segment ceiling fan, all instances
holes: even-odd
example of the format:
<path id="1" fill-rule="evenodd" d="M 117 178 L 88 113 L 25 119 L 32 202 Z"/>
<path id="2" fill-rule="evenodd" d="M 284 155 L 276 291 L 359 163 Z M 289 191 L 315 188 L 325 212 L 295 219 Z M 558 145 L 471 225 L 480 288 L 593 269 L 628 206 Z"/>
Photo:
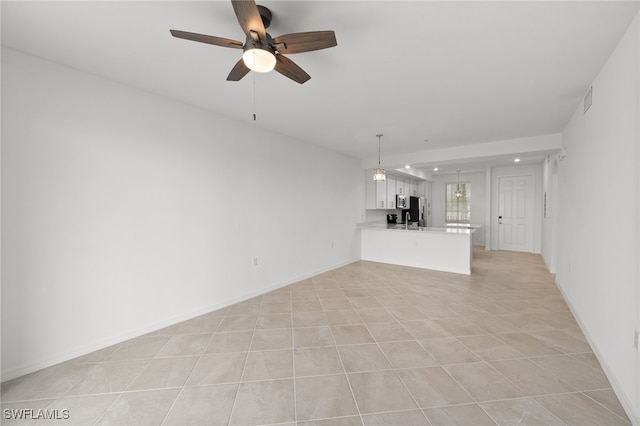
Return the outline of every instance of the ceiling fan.
<path id="1" fill-rule="evenodd" d="M 334 31 L 313 31 L 288 34 L 272 38 L 266 31 L 270 24 L 272 16 L 271 11 L 265 7 L 257 4 L 252 0 L 231 0 L 234 11 L 240 25 L 246 36 L 245 43 L 230 39 L 170 29 L 171 34 L 175 37 L 230 48 L 243 49 L 243 56 L 235 65 L 227 77 L 227 81 L 239 81 L 251 70 L 259 72 L 266 72 L 274 69 L 281 74 L 301 84 L 310 79 L 309 75 L 295 63 L 283 55 L 307 52 L 333 47 L 337 45 Z"/>

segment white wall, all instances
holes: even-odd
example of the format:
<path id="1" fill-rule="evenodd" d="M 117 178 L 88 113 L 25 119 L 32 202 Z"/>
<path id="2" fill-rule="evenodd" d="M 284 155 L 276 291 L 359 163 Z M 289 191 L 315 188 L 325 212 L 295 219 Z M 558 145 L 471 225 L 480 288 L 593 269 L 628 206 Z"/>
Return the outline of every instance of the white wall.
<path id="1" fill-rule="evenodd" d="M 460 183 L 471 183 L 471 218 L 470 222 L 476 224 L 486 224 L 486 176 L 484 171 L 476 172 L 460 172 Z M 458 183 L 458 173 L 454 174 L 434 175 L 431 186 L 432 198 L 431 196 L 432 206 L 432 226 L 437 227 L 445 226 L 445 188 L 447 183 Z M 474 232 L 473 237 L 473 245 L 485 245 L 485 234 L 483 230 Z"/>
<path id="2" fill-rule="evenodd" d="M 3 48 L 2 53 L 2 375 L 3 381 L 213 309 L 360 258 L 355 226 L 364 208 L 362 173 L 360 161 L 259 129 L 250 122 L 235 122 L 208 112 Z M 253 256 L 258 258 L 258 267 L 251 266 Z"/>
<path id="3" fill-rule="evenodd" d="M 638 270 L 640 213 L 640 190 L 638 177 L 640 128 L 640 35 L 639 18 L 637 16 L 593 83 L 593 104 L 585 116 L 581 104 L 562 133 L 567 156 L 559 164 L 557 236 L 557 282 L 594 349 L 617 393 L 635 424 L 640 424 L 640 353 L 634 349 L 634 331 L 640 329 L 640 275 Z"/>

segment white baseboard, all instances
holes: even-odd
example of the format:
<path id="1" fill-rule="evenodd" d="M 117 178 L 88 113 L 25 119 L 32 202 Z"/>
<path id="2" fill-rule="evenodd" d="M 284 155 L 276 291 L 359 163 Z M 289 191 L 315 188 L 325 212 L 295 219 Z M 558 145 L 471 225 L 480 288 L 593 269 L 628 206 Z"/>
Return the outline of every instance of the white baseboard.
<path id="1" fill-rule="evenodd" d="M 352 259 L 341 263 L 329 266 L 301 276 L 295 277 L 260 290 L 244 294 L 215 304 L 202 307 L 152 324 L 148 326 L 126 331 L 120 334 L 102 339 L 87 345 L 76 347 L 69 351 L 57 354 L 34 363 L 29 363 L 7 371 L 3 371 L 0 377 L 0 383 L 20 377 L 73 359 L 122 342 L 196 317 L 252 298 L 335 269 L 358 261 L 361 259 Z"/>
<path id="2" fill-rule="evenodd" d="M 633 425 L 640 426 L 640 413 L 634 411 L 633 404 L 626 394 L 604 358 L 594 340 L 586 327 L 577 314 L 576 310 L 563 290 L 562 286 L 558 283 L 556 277 L 555 284 L 560 291 L 572 314 L 579 326 L 581 330 L 591 347 L 603 370 L 626 413 Z"/>

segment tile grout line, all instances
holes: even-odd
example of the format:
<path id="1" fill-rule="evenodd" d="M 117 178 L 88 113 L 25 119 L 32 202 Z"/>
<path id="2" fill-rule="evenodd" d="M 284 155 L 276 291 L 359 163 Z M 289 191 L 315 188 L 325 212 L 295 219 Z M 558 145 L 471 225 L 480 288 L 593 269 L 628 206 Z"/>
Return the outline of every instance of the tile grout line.
<path id="1" fill-rule="evenodd" d="M 292 363 L 293 401 L 294 417 L 293 421 L 296 426 L 298 422 L 297 405 L 296 369 L 296 365 L 295 361 L 296 357 L 295 352 L 295 346 L 293 330 L 293 302 L 291 294 L 291 286 L 289 286 L 289 299 L 290 313 L 289 313 L 291 328 L 290 328 Z"/>
<path id="2" fill-rule="evenodd" d="M 379 341 L 375 338 L 365 323 L 365 327 L 372 336 L 375 342 L 378 349 L 383 355 L 385 359 L 389 364 L 389 365 L 394 370 L 392 370 L 395 375 L 401 383 L 414 402 L 416 406 L 428 423 L 431 424 L 431 422 L 413 394 L 397 371 L 397 369 L 389 359 L 387 355 L 382 348 Z M 403 329 L 405 328 L 398 322 Z"/>
<path id="3" fill-rule="evenodd" d="M 585 392 L 591 392 L 591 390 L 589 391 L 583 391 L 579 392 L 581 393 L 586 397 L 592 400 L 599 405 L 603 407 L 603 408 L 617 417 L 621 420 L 625 421 L 625 419 L 624 419 L 615 412 L 604 405 L 590 396 Z M 603 390 L 605 389 L 600 389 Z"/>
<path id="4" fill-rule="evenodd" d="M 204 348 L 202 352 L 199 356 L 197 361 L 193 365 L 191 369 L 184 379 L 184 381 L 180 387 L 180 390 L 174 399 L 166 413 L 163 418 L 160 424 L 163 425 L 166 421 L 169 415 L 182 394 L 187 386 L 186 384 L 204 355 L 205 355 L 208 348 L 212 341 L 214 336 L 220 327 L 225 317 L 227 317 L 226 311 L 225 309 L 225 314 L 215 328 L 215 329 L 211 334 L 211 336 L 207 344 Z M 163 359 L 162 357 L 157 359 Z M 184 356 L 187 357 L 187 355 Z"/>
<path id="5" fill-rule="evenodd" d="M 255 330 L 257 326 L 257 315 L 256 318 L 256 322 L 253 327 L 252 334 L 247 352 L 240 375 L 237 385 L 236 392 L 233 403 L 231 409 L 229 413 L 229 417 L 227 423 L 229 426 L 232 420 L 235 413 L 236 405 L 237 401 L 240 391 L 241 385 L 248 359 L 248 351 L 251 347 L 252 342 L 255 335 Z M 260 307 L 263 302 L 263 298 L 261 295 L 260 302 Z"/>
<path id="6" fill-rule="evenodd" d="M 336 352 L 340 361 L 342 368 L 343 373 L 347 381 L 351 394 L 353 400 L 360 419 L 360 423 L 364 425 L 364 420 L 361 412 L 360 407 L 354 393 L 352 385 L 346 370 L 342 356 L 337 348 L 338 346 L 335 339 L 331 326 L 329 324 L 328 328 L 332 338 Z M 322 311 L 325 312 L 326 317 L 326 311 Z"/>

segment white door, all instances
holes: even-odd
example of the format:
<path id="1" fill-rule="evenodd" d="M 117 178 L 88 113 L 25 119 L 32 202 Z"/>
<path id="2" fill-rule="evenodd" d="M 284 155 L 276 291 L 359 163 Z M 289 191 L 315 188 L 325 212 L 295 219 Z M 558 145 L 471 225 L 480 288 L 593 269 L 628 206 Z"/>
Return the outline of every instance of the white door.
<path id="1" fill-rule="evenodd" d="M 534 218 L 534 176 L 526 176 L 498 177 L 499 198 L 498 215 L 499 249 L 503 250 L 533 252 Z"/>

